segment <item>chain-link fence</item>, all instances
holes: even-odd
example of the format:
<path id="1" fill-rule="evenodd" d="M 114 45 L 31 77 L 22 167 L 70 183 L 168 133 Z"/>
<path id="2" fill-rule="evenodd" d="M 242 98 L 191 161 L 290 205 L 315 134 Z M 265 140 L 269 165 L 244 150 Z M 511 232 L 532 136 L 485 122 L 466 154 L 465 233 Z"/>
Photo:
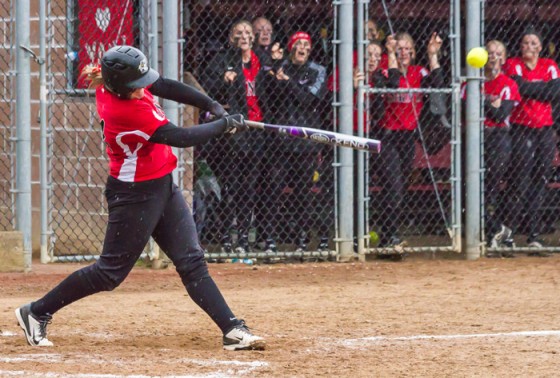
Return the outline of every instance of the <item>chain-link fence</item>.
<path id="1" fill-rule="evenodd" d="M 462 64 L 455 56 L 460 46 L 457 1 L 375 1 L 366 2 L 363 23 L 355 22 L 355 75 L 363 66 L 364 79 L 357 78 L 354 88 L 367 94 L 355 97 L 355 106 L 363 100 L 364 118 L 355 111 L 354 131 L 383 141 L 382 154 L 364 157 L 362 197 L 355 195 L 355 224 L 364 223 L 363 234 L 355 233 L 357 240 L 364 239 L 370 253 L 460 250 L 461 224 L 461 188 L 459 76 Z M 227 106 L 229 113 L 241 113 L 251 120 L 337 130 L 337 52 L 333 45 L 337 24 L 337 1 L 268 3 L 241 0 L 230 2 L 183 1 L 177 4 L 178 35 L 183 41 L 171 41 L 180 46 L 178 78 L 197 87 Z M 328 251 L 335 250 L 337 191 L 344 187 L 336 183 L 335 167 L 341 165 L 332 148 L 258 131 L 221 139 L 193 149 L 176 151 L 180 163 L 175 177 L 193 208 L 201 241 L 211 257 L 258 252 Z M 52 0 L 48 2 L 46 41 L 49 202 L 44 210 L 48 213 L 49 253 L 63 260 L 69 256 L 99 254 L 107 217 L 103 190 L 107 173 L 107 161 L 93 97 L 79 76 L 80 70 L 114 44 L 128 43 L 142 48 L 153 67 L 163 72 L 166 41 L 163 1 L 138 1 Z M 485 226 L 486 241 L 491 251 L 510 250 L 511 243 L 541 251 L 555 244 L 557 179 L 556 116 L 555 66 L 558 13 L 554 4 L 514 4 L 494 1 L 485 7 L 486 40 L 499 39 L 512 59 L 500 61 L 507 76 L 516 76 L 506 99 L 487 79 L 485 86 Z M 5 170 L 1 206 L 7 212 L 1 227 L 12 227 L 13 148 L 12 144 L 14 39 L 6 32 L 0 62 L 3 81 L 0 115 L 3 145 L 0 168 Z M 206 121 L 206 115 L 182 106 L 175 122 L 184 126 Z M 524 45 L 542 49 L 536 68 L 524 61 Z M 13 30 L 10 8 L 2 4 L 4 30 Z M 488 47 L 491 63 L 496 61 L 500 43 Z M 395 35 L 394 47 L 388 46 L 388 35 Z M 520 91 L 520 101 L 515 101 L 514 85 Z"/>
<path id="2" fill-rule="evenodd" d="M 560 11 L 556 2 L 500 2 L 499 4 L 489 3 L 484 10 L 485 35 L 489 54 L 489 63 L 485 66 L 484 101 L 485 126 L 484 133 L 485 187 L 485 235 L 490 254 L 511 256 L 512 248 L 538 255 L 551 250 L 560 251 L 558 232 L 558 204 L 560 183 L 557 133 L 560 111 L 556 82 L 560 72 L 557 65 L 560 18 Z"/>
<path id="3" fill-rule="evenodd" d="M 16 51 L 15 24 L 15 1 L 4 1 L 0 6 L 0 24 L 3 31 L 2 38 L 2 44 L 0 48 L 0 142 L 0 207 L 1 211 L 0 222 L 0 231 L 13 230 L 15 225 L 15 199 L 14 195 L 15 179 L 15 147 L 13 141 L 16 129 L 15 124 L 16 89 L 15 62 Z"/>
<path id="4" fill-rule="evenodd" d="M 402 256 L 402 252 L 449 250 L 459 250 L 460 220 L 456 215 L 459 204 L 458 188 L 459 182 L 457 161 L 453 158 L 459 139 L 458 105 L 452 100 L 458 81 L 460 63 L 453 59 L 454 49 L 458 48 L 458 27 L 453 22 L 457 11 L 451 1 L 389 2 L 383 0 L 370 2 L 364 22 L 364 40 L 369 41 L 364 52 L 367 89 L 365 99 L 366 118 L 363 132 L 373 138 L 382 140 L 381 154 L 368 157 L 365 171 L 366 195 L 366 240 L 374 253 Z"/>
<path id="5" fill-rule="evenodd" d="M 186 31 L 186 65 L 209 95 L 224 104 L 230 113 L 241 113 L 250 120 L 285 125 L 298 125 L 322 129 L 331 129 L 330 105 L 332 96 L 328 86 L 332 65 L 330 35 L 333 23 L 331 2 L 264 3 L 247 0 L 237 2 L 230 7 L 221 2 L 211 3 L 189 2 L 190 21 Z M 334 204 L 332 160 L 332 149 L 322 145 L 258 131 L 213 141 L 195 151 L 198 175 L 195 190 L 195 214 L 201 238 L 211 252 L 221 251 L 227 253 L 294 251 L 333 251 Z"/>
<path id="6" fill-rule="evenodd" d="M 226 7 L 221 3 L 184 2 L 178 15 L 184 24 L 183 80 L 198 87 L 228 107 L 229 113 L 243 113 L 248 119 L 272 123 L 333 129 L 332 102 L 337 90 L 335 60 L 331 42 L 337 21 L 332 2 L 301 4 L 262 4 L 247 0 Z M 179 181 L 192 203 L 201 240 L 210 252 L 231 253 L 293 251 L 333 251 L 335 231 L 334 153 L 331 148 L 282 136 L 253 131 L 233 138 L 218 139 L 191 151 L 180 151 Z M 49 176 L 52 187 L 49 209 L 49 224 L 52 231 L 51 253 L 55 255 L 81 255 L 99 252 L 103 237 L 106 212 L 103 190 L 107 164 L 93 98 L 78 74 L 84 66 L 99 59 L 104 50 L 117 43 L 133 44 L 144 49 L 155 69 L 161 57 L 161 3 L 128 1 L 112 4 L 77 0 L 72 2 L 50 1 L 48 21 L 49 124 L 52 134 L 49 145 Z M 431 18 L 405 18 L 399 7 L 387 8 L 377 1 L 366 13 L 379 15 L 373 19 L 381 49 L 385 50 L 385 35 L 406 30 L 417 42 L 417 64 L 439 72 L 441 80 L 422 87 L 439 88 L 440 92 L 418 94 L 396 91 L 369 95 L 371 136 L 383 140 L 386 154 L 371 157 L 367 179 L 369 201 L 368 232 L 381 238 L 381 247 L 395 247 L 395 237 L 402 235 L 415 246 L 450 246 L 453 223 L 451 144 L 453 108 L 449 100 L 451 70 L 449 35 L 449 4 L 435 9 Z M 380 127 L 374 103 L 381 98 L 388 118 L 399 118 L 392 106 L 397 102 L 417 104 L 408 110 L 416 125 L 406 125 L 407 141 L 387 142 L 394 134 L 390 127 Z M 430 67 L 425 42 L 437 31 L 444 42 L 437 55 L 442 69 Z M 424 108 L 438 107 L 434 100 L 428 104 L 428 97 L 443 95 L 444 108 L 435 125 L 422 110 L 421 99 L 427 103 Z M 205 122 L 205 115 L 189 110 L 186 123 Z M 407 156 L 390 156 L 392 143 L 408 150 Z M 400 181 L 404 187 L 396 191 L 381 184 L 391 180 Z M 388 56 L 384 52 L 379 63 L 388 79 Z M 405 77 L 405 88 L 408 80 L 422 80 L 425 71 L 418 69 L 414 78 Z M 400 159 L 408 160 L 394 171 L 390 165 Z M 385 177 L 402 169 L 401 177 Z"/>

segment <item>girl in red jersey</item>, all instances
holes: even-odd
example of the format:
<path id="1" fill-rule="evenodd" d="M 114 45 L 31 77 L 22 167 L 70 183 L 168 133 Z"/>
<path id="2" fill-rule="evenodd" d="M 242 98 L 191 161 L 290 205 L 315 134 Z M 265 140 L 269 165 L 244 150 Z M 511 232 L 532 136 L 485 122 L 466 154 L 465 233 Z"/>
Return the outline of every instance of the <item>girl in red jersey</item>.
<path id="1" fill-rule="evenodd" d="M 366 51 L 367 53 L 368 85 L 373 88 L 385 88 L 387 80 L 387 70 L 383 70 L 380 66 L 380 62 L 382 57 L 382 48 L 380 42 L 375 41 L 370 41 Z M 364 122 L 364 135 L 368 136 L 368 133 L 377 129 L 379 121 L 383 118 L 384 110 L 383 96 L 376 94 L 369 94 L 369 129 Z M 354 89 L 358 89 L 359 81 L 365 79 L 365 74 L 361 72 L 355 66 L 353 77 L 353 83 Z M 357 101 L 354 101 L 355 105 L 354 110 L 354 131 L 358 132 L 358 115 L 356 105 Z M 373 134 L 369 134 L 372 139 L 377 137 Z M 366 116 L 364 113 L 364 121 Z"/>
<path id="2" fill-rule="evenodd" d="M 108 223 L 102 253 L 94 264 L 74 272 L 43 297 L 16 310 L 16 316 L 31 346 L 53 346 L 47 338 L 46 328 L 55 312 L 75 301 L 98 292 L 113 290 L 124 280 L 135 264 L 151 236 L 173 262 L 190 297 L 207 313 L 223 332 L 223 347 L 228 350 L 264 349 L 264 340 L 250 332 L 243 322 L 234 316 L 208 271 L 191 212 L 180 191 L 173 182 L 171 173 L 176 167 L 177 160 L 170 147 L 189 147 L 203 143 L 224 133 L 233 133 L 248 129 L 241 115 L 228 115 L 221 105 L 195 89 L 177 81 L 163 78 L 148 66 L 146 56 L 139 50 L 130 46 L 115 46 L 103 54 L 100 67 L 87 67 L 84 71 L 96 89 L 97 110 L 101 119 L 110 167 L 105 194 L 109 209 Z M 213 122 L 190 128 L 180 128 L 172 124 L 154 99 L 153 95 L 182 103 L 196 106 L 222 118 Z"/>
<path id="3" fill-rule="evenodd" d="M 500 187 L 506 178 L 506 174 L 510 166 L 511 154 L 511 140 L 509 119 L 514 107 L 518 105 L 521 99 L 517 85 L 514 80 L 503 74 L 502 67 L 506 60 L 506 49 L 503 43 L 497 40 L 491 40 L 485 45 L 488 52 L 488 61 L 484 68 L 486 80 L 483 87 L 485 124 L 484 132 L 485 194 L 486 214 L 486 225 L 485 230 L 489 246 L 493 248 L 506 246 L 510 248 L 513 244 L 511 237 L 513 231 L 502 223 L 501 218 L 504 212 L 498 210 Z M 462 99 L 466 100 L 466 84 L 462 89 Z M 512 257 L 511 253 L 498 253 L 497 256 Z"/>
<path id="4" fill-rule="evenodd" d="M 552 171 L 552 166 L 555 150 L 555 137 L 553 127 L 552 109 L 549 102 L 529 98 L 525 96 L 521 87 L 521 101 L 511 114 L 513 159 L 514 163 L 510 180 L 511 197 L 510 212 L 509 218 L 512 225 L 516 224 L 514 231 L 519 231 L 520 221 L 525 224 L 528 236 L 527 241 L 528 246 L 539 248 L 543 246 L 543 242 L 539 237 L 542 227 L 542 216 L 540 209 Z M 539 34 L 531 29 L 524 33 L 521 40 L 521 56 L 508 59 L 504 67 L 504 74 L 511 76 L 519 76 L 523 81 L 532 82 L 547 82 L 557 78 L 559 73 L 558 66 L 553 60 L 539 57 L 542 47 L 542 40 Z"/>
<path id="5" fill-rule="evenodd" d="M 418 118 L 421 112 L 423 104 L 423 95 L 404 92 L 385 95 L 385 113 L 379 123 L 378 134 L 383 143 L 383 148 L 375 163 L 379 172 L 379 181 L 382 186 L 382 193 L 381 197 L 386 207 L 382 227 L 381 247 L 403 245 L 397 232 L 402 220 L 401 208 L 407 188 L 415 151 L 415 132 L 418 126 Z M 399 89 L 427 87 L 438 87 L 443 85 L 443 76 L 438 57 L 442 41 L 436 32 L 431 35 L 427 48 L 430 71 L 420 66 L 414 64 L 416 53 L 414 42 L 409 33 L 399 33 L 395 36 L 388 36 L 386 46 L 388 57 L 388 87 Z"/>

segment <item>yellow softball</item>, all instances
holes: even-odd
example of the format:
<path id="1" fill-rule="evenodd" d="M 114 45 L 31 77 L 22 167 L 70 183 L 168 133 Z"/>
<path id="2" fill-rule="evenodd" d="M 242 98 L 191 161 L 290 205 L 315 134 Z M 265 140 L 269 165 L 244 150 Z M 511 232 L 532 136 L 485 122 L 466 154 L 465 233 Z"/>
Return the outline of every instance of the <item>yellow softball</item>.
<path id="1" fill-rule="evenodd" d="M 467 55 L 466 60 L 469 65 L 475 68 L 481 68 L 487 63 L 488 59 L 488 53 L 485 48 L 481 47 L 475 47 L 470 50 Z"/>

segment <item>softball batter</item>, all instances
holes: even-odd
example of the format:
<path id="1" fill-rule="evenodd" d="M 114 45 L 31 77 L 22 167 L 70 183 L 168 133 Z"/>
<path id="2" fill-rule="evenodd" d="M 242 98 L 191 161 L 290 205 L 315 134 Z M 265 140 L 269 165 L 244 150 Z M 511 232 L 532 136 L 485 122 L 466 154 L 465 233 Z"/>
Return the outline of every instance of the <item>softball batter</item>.
<path id="1" fill-rule="evenodd" d="M 133 267 L 151 236 L 173 262 L 189 295 L 211 318 L 223 332 L 223 346 L 225 350 L 265 349 L 264 338 L 253 335 L 243 321 L 235 317 L 209 273 L 199 241 L 192 215 L 179 189 L 173 182 L 171 174 L 178 162 L 170 147 L 189 147 L 198 145 L 222 134 L 245 131 L 247 127 L 241 115 L 228 115 L 221 105 L 195 89 L 177 81 L 162 78 L 155 70 L 149 68 L 145 54 L 132 46 L 115 46 L 107 51 L 102 58 L 100 67 L 87 66 L 83 71 L 96 89 L 97 110 L 102 123 L 109 163 L 110 174 L 107 180 L 105 195 L 108 203 L 109 217 L 102 253 L 95 263 L 73 273 L 43 297 L 15 310 L 16 316 L 30 346 L 53 346 L 47 337 L 47 326 L 56 312 L 65 306 L 94 293 L 113 290 L 124 280 Z M 170 122 L 155 100 L 153 95 L 185 104 L 196 106 L 217 116 L 218 120 L 197 127 L 180 128 Z"/>

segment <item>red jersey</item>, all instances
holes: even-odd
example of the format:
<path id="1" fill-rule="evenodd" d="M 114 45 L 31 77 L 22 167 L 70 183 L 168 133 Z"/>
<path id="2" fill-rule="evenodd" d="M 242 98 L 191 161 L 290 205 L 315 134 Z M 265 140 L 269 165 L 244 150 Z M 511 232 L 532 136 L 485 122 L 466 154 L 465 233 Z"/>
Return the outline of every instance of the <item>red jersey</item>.
<path id="1" fill-rule="evenodd" d="M 415 130 L 418 124 L 418 120 L 423 106 L 423 94 L 419 93 L 390 93 L 385 95 L 385 114 L 381 122 L 381 127 L 391 130 Z M 407 71 L 406 77 L 402 75 L 399 82 L 399 88 L 421 88 L 421 80 L 429 74 L 428 70 L 420 66 L 410 66 Z"/>
<path id="2" fill-rule="evenodd" d="M 259 72 L 261 67 L 260 62 L 256 54 L 251 50 L 251 64 L 250 68 L 243 67 L 243 73 L 245 78 L 246 92 L 246 99 L 248 108 L 248 112 L 247 116 L 249 120 L 254 121 L 261 121 L 263 118 L 262 112 L 259 106 L 256 92 L 255 88 L 256 78 Z"/>
<path id="3" fill-rule="evenodd" d="M 379 67 L 383 70 L 387 70 L 388 68 L 388 55 L 385 53 L 383 53 L 380 60 L 379 65 Z"/>
<path id="4" fill-rule="evenodd" d="M 514 101 L 516 107 L 520 103 L 521 99 L 517 84 L 514 80 L 502 73 L 500 73 L 497 77 L 489 81 L 485 81 L 483 87 L 483 94 L 487 100 L 493 101 L 497 99 Z M 486 118 L 484 123 L 486 127 L 506 127 L 510 125 L 509 117 L 502 122 L 497 122 L 489 118 Z M 466 100 L 466 83 L 463 83 L 461 90 L 461 96 L 463 100 Z"/>
<path id="5" fill-rule="evenodd" d="M 554 123 L 552 116 L 552 109 L 550 103 L 531 99 L 522 99 L 520 105 L 515 108 L 510 119 L 512 123 L 524 125 L 530 128 L 540 128 L 546 126 L 550 126 Z M 503 72 L 508 76 L 517 75 L 530 82 L 539 81 L 547 81 L 558 78 L 558 66 L 553 60 L 545 58 L 539 58 L 536 67 L 532 70 L 528 68 L 520 57 L 514 57 L 507 60 L 503 68 Z"/>
<path id="6" fill-rule="evenodd" d="M 139 100 L 131 99 L 122 99 L 106 90 L 103 86 L 99 86 L 96 91 L 97 110 L 103 124 L 104 139 L 109 160 L 110 175 L 122 181 L 129 182 L 137 182 L 160 178 L 173 171 L 177 164 L 177 159 L 168 145 L 152 143 L 148 141 L 156 129 L 170 122 L 147 88 L 143 98 Z"/>

